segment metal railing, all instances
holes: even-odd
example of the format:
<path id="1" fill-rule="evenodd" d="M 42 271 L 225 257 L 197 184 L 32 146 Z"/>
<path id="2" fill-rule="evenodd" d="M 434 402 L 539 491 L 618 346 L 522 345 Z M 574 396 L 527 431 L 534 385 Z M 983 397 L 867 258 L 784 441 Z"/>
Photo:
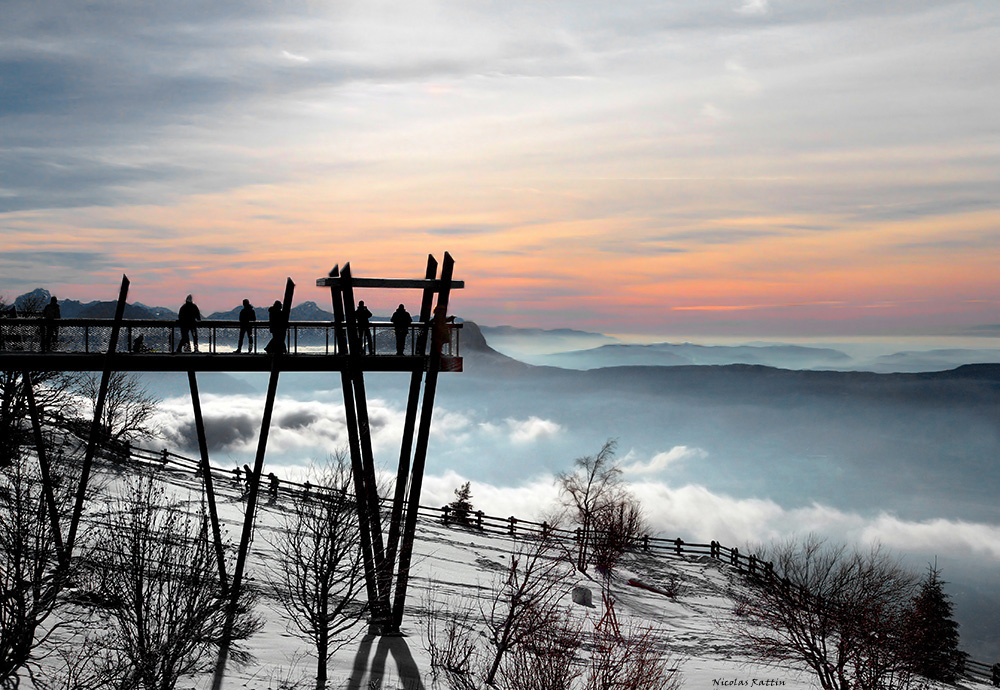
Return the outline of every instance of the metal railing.
<path id="1" fill-rule="evenodd" d="M 107 352 L 114 321 L 109 319 L 69 319 L 47 320 L 40 318 L 0 318 L 0 352 L 75 353 L 98 354 Z M 181 327 L 177 321 L 128 319 L 122 321 L 116 352 L 141 354 L 160 353 L 176 353 L 182 342 Z M 336 330 L 347 326 L 327 321 L 290 321 L 285 338 L 286 352 L 292 354 L 315 355 L 342 355 L 337 345 Z M 191 350 L 209 354 L 235 354 L 241 327 L 239 321 L 219 320 L 197 322 L 190 340 Z M 362 340 L 366 345 L 364 354 L 371 356 L 397 355 L 396 328 L 389 322 L 371 322 L 367 328 L 371 338 Z M 243 342 L 243 352 L 262 355 L 272 337 L 268 322 L 253 322 L 250 326 L 251 336 L 248 342 Z M 419 334 L 427 331 L 428 323 L 416 322 L 407 328 L 402 344 L 403 356 L 423 356 L 425 352 L 417 352 Z M 459 357 L 459 324 L 448 323 L 449 338 L 441 350 L 444 355 Z"/>

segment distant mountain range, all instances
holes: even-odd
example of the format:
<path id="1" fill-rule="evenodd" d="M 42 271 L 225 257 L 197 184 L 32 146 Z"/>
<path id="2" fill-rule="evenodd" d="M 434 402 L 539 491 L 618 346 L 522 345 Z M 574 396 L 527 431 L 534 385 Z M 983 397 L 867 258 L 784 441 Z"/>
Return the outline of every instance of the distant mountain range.
<path id="1" fill-rule="evenodd" d="M 61 318 L 113 318 L 116 306 L 116 301 L 93 301 L 85 303 L 70 299 L 59 300 Z M 131 319 L 177 320 L 177 311 L 165 307 L 149 306 L 139 302 L 132 304 L 126 304 L 124 318 Z M 334 321 L 333 313 L 321 309 L 315 302 L 307 301 L 291 308 L 290 319 L 296 321 Z M 37 313 L 51 298 L 49 291 L 42 288 L 38 288 L 15 298 L 14 303 L 19 312 Z M 242 304 L 229 311 L 201 315 L 208 320 L 237 320 Z M 267 306 L 256 306 L 255 311 L 258 320 L 268 320 Z"/>

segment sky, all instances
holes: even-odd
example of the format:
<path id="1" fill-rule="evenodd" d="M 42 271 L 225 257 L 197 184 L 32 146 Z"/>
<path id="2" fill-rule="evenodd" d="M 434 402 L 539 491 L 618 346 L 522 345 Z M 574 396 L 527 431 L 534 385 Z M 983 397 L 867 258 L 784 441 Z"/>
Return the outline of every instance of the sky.
<path id="1" fill-rule="evenodd" d="M 995 266 L 1000 250 L 1000 94 L 994 71 L 1000 57 L 1000 6 L 991 0 L 785 1 L 780 0 L 475 2 L 201 2 L 145 3 L 5 0 L 0 7 L 0 291 L 7 299 L 42 285 L 59 297 L 114 300 L 123 272 L 133 282 L 129 300 L 176 308 L 190 292 L 206 312 L 234 308 L 244 296 L 262 305 L 280 297 L 286 275 L 297 282 L 296 300 L 329 300 L 314 284 L 334 265 L 349 261 L 356 276 L 421 277 L 427 254 L 451 253 L 466 289 L 452 301 L 458 314 L 483 323 L 638 334 L 795 335 L 873 335 L 996 332 L 1000 311 Z"/>

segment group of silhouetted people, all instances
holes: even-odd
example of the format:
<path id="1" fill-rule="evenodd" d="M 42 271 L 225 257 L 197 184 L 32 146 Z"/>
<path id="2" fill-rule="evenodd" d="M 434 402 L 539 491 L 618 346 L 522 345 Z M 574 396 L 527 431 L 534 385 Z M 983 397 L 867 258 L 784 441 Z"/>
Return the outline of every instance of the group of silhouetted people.
<path id="1" fill-rule="evenodd" d="M 359 301 L 355 314 L 359 341 L 362 353 L 375 355 L 375 349 L 370 322 L 372 314 L 363 301 Z M 396 355 L 400 356 L 404 355 L 406 339 L 413 321 L 412 316 L 408 313 L 403 304 L 400 304 L 390 318 L 395 334 Z"/>
<path id="2" fill-rule="evenodd" d="M 189 293 L 178 311 L 178 325 L 181 335 L 175 352 L 182 352 L 186 348 L 193 352 L 199 352 L 197 322 L 202 320 L 201 312 Z M 281 301 L 276 300 L 268 309 L 269 331 L 272 338 L 263 349 L 270 354 L 283 354 L 286 350 L 284 341 L 287 328 L 287 319 Z M 47 352 L 55 348 L 58 338 L 58 326 L 56 322 L 61 316 L 57 298 L 53 296 L 42 311 L 41 350 Z M 254 351 L 255 324 L 257 320 L 256 312 L 249 299 L 243 299 L 241 309 L 238 315 L 239 325 L 238 343 L 234 353 L 241 353 L 246 340 L 248 353 Z M 375 355 L 375 345 L 371 325 L 372 313 L 363 301 L 359 301 L 354 313 L 358 340 L 363 354 Z M 396 356 L 405 355 L 406 340 L 414 321 L 403 304 L 399 304 L 390 319 L 394 331 Z M 432 321 L 433 332 L 441 345 L 449 341 L 448 324 L 454 322 L 455 316 L 446 316 L 440 307 L 436 307 Z M 149 348 L 143 343 L 143 336 L 139 335 L 128 345 L 132 353 L 148 352 Z"/>
<path id="3" fill-rule="evenodd" d="M 198 343 L 197 322 L 201 320 L 201 313 L 190 294 L 178 312 L 178 323 L 180 330 L 180 339 L 175 352 L 182 352 L 186 345 L 189 351 L 198 352 Z M 284 338 L 287 325 L 287 319 L 284 314 L 281 301 L 276 299 L 272 306 L 268 308 L 269 330 L 272 337 L 268 344 L 264 347 L 264 351 L 271 354 L 280 354 L 285 352 Z M 239 326 L 238 344 L 235 352 L 239 354 L 242 350 L 245 339 L 247 343 L 247 351 L 252 352 L 254 348 L 254 325 L 257 319 L 255 309 L 248 299 L 243 299 L 242 306 L 238 316 Z"/>

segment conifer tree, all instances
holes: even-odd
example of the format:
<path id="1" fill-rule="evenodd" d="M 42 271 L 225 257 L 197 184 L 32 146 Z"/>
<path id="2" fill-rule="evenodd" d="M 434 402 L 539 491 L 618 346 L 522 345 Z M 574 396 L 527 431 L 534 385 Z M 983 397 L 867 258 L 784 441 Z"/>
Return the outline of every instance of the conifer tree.
<path id="1" fill-rule="evenodd" d="M 930 566 L 912 602 L 912 607 L 907 627 L 909 653 L 912 660 L 912 671 L 931 679 L 952 683 L 962 674 L 967 654 L 959 650 L 959 627 L 952 614 L 953 605 L 943 588 L 944 582 L 940 576 L 940 570 L 935 566 Z"/>
<path id="2" fill-rule="evenodd" d="M 468 524 L 470 514 L 475 511 L 471 501 L 471 482 L 466 482 L 461 488 L 453 490 L 456 498 L 452 503 L 448 504 L 451 514 L 451 519 L 464 524 Z"/>

